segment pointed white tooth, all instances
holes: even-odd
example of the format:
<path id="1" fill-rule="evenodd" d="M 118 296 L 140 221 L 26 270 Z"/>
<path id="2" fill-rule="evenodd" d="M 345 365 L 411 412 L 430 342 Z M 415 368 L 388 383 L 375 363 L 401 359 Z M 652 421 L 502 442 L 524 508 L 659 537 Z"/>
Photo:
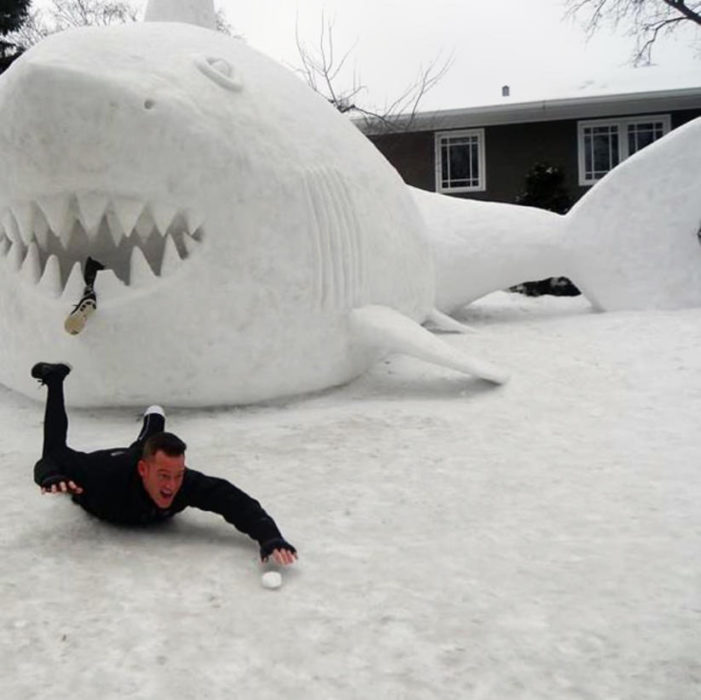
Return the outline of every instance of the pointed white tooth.
<path id="1" fill-rule="evenodd" d="M 106 196 L 96 193 L 84 193 L 77 196 L 80 215 L 80 220 L 88 236 L 92 238 L 96 235 L 101 221 L 106 209 L 109 200 Z"/>
<path id="2" fill-rule="evenodd" d="M 9 267 L 13 272 L 19 270 L 24 259 L 26 250 L 22 244 L 17 242 L 13 242 L 6 258 Z"/>
<path id="3" fill-rule="evenodd" d="M 121 241 L 127 234 L 122 227 L 122 223 L 118 215 L 112 210 L 108 210 L 106 214 L 106 218 L 108 229 L 115 246 L 119 245 Z"/>
<path id="4" fill-rule="evenodd" d="M 144 208 L 144 204 L 138 200 L 127 198 L 118 198 L 113 200 L 112 205 L 114 212 L 120 221 L 121 227 L 127 237 L 133 231 L 140 216 Z"/>
<path id="5" fill-rule="evenodd" d="M 11 206 L 11 208 L 15 219 L 22 239 L 26 246 L 32 242 L 32 236 L 33 232 L 32 228 L 33 220 L 33 213 L 31 203 L 18 203 Z"/>
<path id="6" fill-rule="evenodd" d="M 62 291 L 60 267 L 58 259 L 55 255 L 51 255 L 48 259 L 42 276 L 38 283 L 38 287 L 44 290 L 52 297 L 59 297 Z"/>
<path id="7" fill-rule="evenodd" d="M 85 284 L 81 264 L 77 261 L 72 268 L 62 295 L 62 298 L 74 304 L 76 304 L 82 295 Z"/>
<path id="8" fill-rule="evenodd" d="M 9 253 L 7 255 L 7 263 L 12 271 L 15 272 L 21 268 L 24 257 L 27 250 L 21 243 L 13 243 Z"/>
<path id="9" fill-rule="evenodd" d="M 145 241 L 148 239 L 154 228 L 154 223 L 150 213 L 146 210 L 144 210 L 135 225 L 135 229 L 140 238 Z"/>
<path id="10" fill-rule="evenodd" d="M 178 212 L 176 208 L 168 204 L 158 202 L 160 203 L 151 204 L 150 209 L 156 226 L 162 235 L 165 236 L 170 226 Z"/>
<path id="11" fill-rule="evenodd" d="M 38 198 L 37 203 L 50 227 L 55 234 L 60 237 L 64 237 L 71 232 L 66 230 L 72 227 L 72 221 L 69 221 L 69 216 L 70 200 L 68 196 L 57 195 L 57 196 Z"/>
<path id="12" fill-rule="evenodd" d="M 35 285 L 39 280 L 41 276 L 41 268 L 39 254 L 37 246 L 35 242 L 32 242 L 28 247 L 26 256 L 21 268 L 20 273 L 25 279 Z"/>
<path id="13" fill-rule="evenodd" d="M 160 275 L 162 277 L 172 274 L 182 265 L 182 260 L 179 255 L 175 244 L 171 236 L 166 236 Z"/>
<path id="14" fill-rule="evenodd" d="M 34 236 L 39 246 L 45 250 L 48 245 L 48 236 L 50 229 L 50 227 L 43 213 L 39 207 L 34 212 Z"/>
<path id="15" fill-rule="evenodd" d="M 130 262 L 130 269 L 129 286 L 134 287 L 145 287 L 152 286 L 155 282 L 155 276 L 141 249 L 135 246 L 132 251 Z"/>
<path id="16" fill-rule="evenodd" d="M 123 297 L 128 294 L 128 286 L 121 281 L 111 269 L 105 269 L 98 274 L 95 285 L 98 307 L 102 302 L 112 301 Z"/>
<path id="17" fill-rule="evenodd" d="M 196 251 L 200 243 L 190 236 L 190 235 L 186 234 L 183 237 L 183 242 L 188 257 L 191 257 Z"/>
<path id="18" fill-rule="evenodd" d="M 6 236 L 14 243 L 19 244 L 23 249 L 24 243 L 20 234 L 19 228 L 15 220 L 14 216 L 10 210 L 6 210 L 2 216 L 2 225 L 5 231 Z"/>
<path id="19" fill-rule="evenodd" d="M 187 210 L 185 213 L 185 217 L 187 228 L 188 234 L 193 234 L 200 228 L 201 228 L 204 222 L 204 216 L 198 212 L 191 210 Z"/>

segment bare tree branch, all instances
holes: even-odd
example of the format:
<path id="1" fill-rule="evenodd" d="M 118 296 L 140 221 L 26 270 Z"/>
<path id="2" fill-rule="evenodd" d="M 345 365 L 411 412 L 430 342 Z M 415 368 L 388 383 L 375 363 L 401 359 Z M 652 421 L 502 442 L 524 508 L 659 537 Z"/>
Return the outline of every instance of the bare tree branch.
<path id="1" fill-rule="evenodd" d="M 134 22 L 138 20 L 139 14 L 135 0 L 51 0 L 51 4 L 45 9 L 30 9 L 27 20 L 21 28 L 13 34 L 13 40 L 24 49 L 28 48 L 52 33 L 79 26 L 104 26 Z M 235 35 L 223 12 L 219 10 L 216 14 L 217 29 L 222 32 Z"/>
<path id="2" fill-rule="evenodd" d="M 326 99 L 342 113 L 352 112 L 362 116 L 368 123 L 372 122 L 375 128 L 379 125 L 384 131 L 395 131 L 410 128 L 422 98 L 442 79 L 452 65 L 452 56 L 441 62 L 440 55 L 425 67 L 420 67 L 416 79 L 381 110 L 371 109 L 357 104 L 357 98 L 367 88 L 360 81 L 356 71 L 353 71 L 352 87 L 342 90 L 338 88 L 338 82 L 342 71 L 358 42 L 341 55 L 340 61 L 336 59 L 333 33 L 334 25 L 333 21 L 327 21 L 322 11 L 320 33 L 316 52 L 311 51 L 300 37 L 298 24 L 295 29 L 295 37 L 302 68 L 296 69 L 311 88 Z"/>
<path id="3" fill-rule="evenodd" d="M 615 27 L 625 26 L 627 34 L 635 38 L 636 45 L 632 58 L 635 65 L 650 63 L 654 46 L 661 35 L 672 33 L 680 27 L 694 24 L 701 28 L 701 1 L 691 2 L 684 0 L 565 0 L 566 16 L 581 20 L 587 34 L 590 38 L 608 22 Z"/>
<path id="4" fill-rule="evenodd" d="M 13 35 L 14 40 L 25 49 L 33 45 L 50 34 L 73 27 L 94 25 L 103 26 L 119 23 L 133 22 L 137 20 L 138 12 L 134 6 L 125 0 L 52 0 L 51 5 L 45 9 L 30 10 L 28 18 L 24 25 Z"/>
<path id="5" fill-rule="evenodd" d="M 340 60 L 336 60 L 333 35 L 334 22 L 326 18 L 322 10 L 318 46 L 315 52 L 308 48 L 300 37 L 298 23 L 295 28 L 295 39 L 302 66 L 297 72 L 301 73 L 308 85 L 315 91 L 323 96 L 341 112 L 347 112 L 355 108 L 354 103 L 356 97 L 365 87 L 359 83 L 357 75 L 354 69 L 352 87 L 340 92 L 336 84 L 338 77 L 356 46 L 357 42 L 341 56 Z"/>

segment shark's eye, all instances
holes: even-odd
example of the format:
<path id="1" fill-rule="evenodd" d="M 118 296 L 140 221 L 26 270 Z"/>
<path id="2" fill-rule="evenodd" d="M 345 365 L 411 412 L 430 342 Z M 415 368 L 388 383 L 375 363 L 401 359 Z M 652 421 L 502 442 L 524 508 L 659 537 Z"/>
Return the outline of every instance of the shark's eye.
<path id="1" fill-rule="evenodd" d="M 242 91 L 243 85 L 240 76 L 230 62 L 225 59 L 218 57 L 199 55 L 195 55 L 194 60 L 195 64 L 200 71 L 206 76 L 224 88 L 234 91 Z"/>

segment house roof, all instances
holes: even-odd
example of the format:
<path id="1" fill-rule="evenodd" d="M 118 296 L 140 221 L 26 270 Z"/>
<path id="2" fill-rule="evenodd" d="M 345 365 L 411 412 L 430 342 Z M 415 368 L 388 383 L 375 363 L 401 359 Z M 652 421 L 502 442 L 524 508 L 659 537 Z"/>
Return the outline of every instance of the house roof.
<path id="1" fill-rule="evenodd" d="M 394 128 L 388 130 L 387 125 L 379 120 L 353 119 L 365 134 L 378 134 L 390 131 L 423 131 L 574 119 L 584 119 L 692 109 L 701 109 L 701 76 L 694 75 L 682 81 L 649 80 L 648 74 L 645 81 L 636 80 L 620 81 L 590 81 L 578 86 L 573 90 L 574 94 L 516 101 L 509 97 L 502 98 L 500 102 L 454 109 L 445 109 L 421 112 L 412 115 L 400 115 L 392 120 Z M 665 83 L 671 83 L 675 86 L 663 87 Z M 641 90 L 640 82 L 648 87 Z"/>

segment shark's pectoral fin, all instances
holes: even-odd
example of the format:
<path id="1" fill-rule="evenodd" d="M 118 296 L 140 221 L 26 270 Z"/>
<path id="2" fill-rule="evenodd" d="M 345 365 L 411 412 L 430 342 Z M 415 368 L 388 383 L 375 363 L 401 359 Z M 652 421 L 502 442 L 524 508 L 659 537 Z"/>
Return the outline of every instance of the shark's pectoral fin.
<path id="1" fill-rule="evenodd" d="M 488 381 L 499 384 L 506 382 L 509 377 L 508 373 L 487 362 L 468 356 L 440 340 L 413 320 L 388 307 L 380 306 L 367 306 L 351 311 L 350 322 L 352 331 L 359 341 L 387 352 L 404 354 L 479 377 Z"/>
<path id="2" fill-rule="evenodd" d="M 425 324 L 428 329 L 441 332 L 458 333 L 468 334 L 466 333 L 478 333 L 476 329 L 461 323 L 450 316 L 434 308 L 428 314 Z"/>

